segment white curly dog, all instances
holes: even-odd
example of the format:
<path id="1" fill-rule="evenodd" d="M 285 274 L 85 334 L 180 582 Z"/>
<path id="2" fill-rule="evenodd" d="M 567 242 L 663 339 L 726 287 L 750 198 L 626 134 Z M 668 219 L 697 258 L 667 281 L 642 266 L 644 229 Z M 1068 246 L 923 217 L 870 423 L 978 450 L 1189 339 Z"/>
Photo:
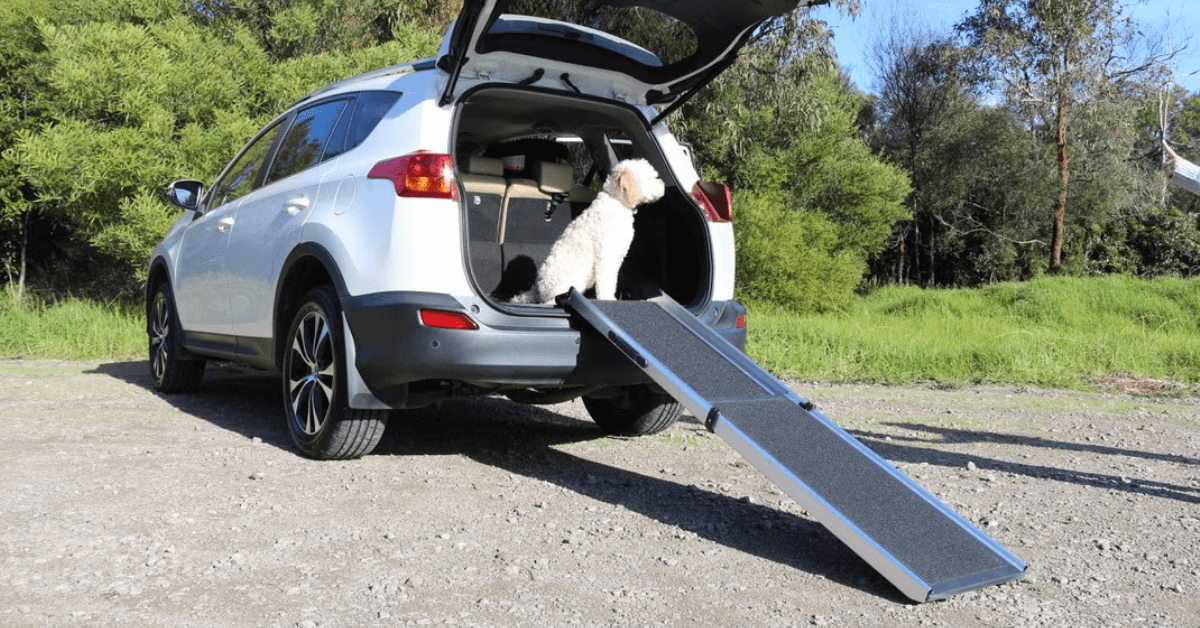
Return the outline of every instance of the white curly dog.
<path id="1" fill-rule="evenodd" d="M 538 270 L 534 288 L 513 297 L 512 303 L 552 303 L 555 297 L 573 287 L 582 292 L 595 285 L 597 300 L 615 300 L 617 276 L 634 234 L 634 216 L 639 205 L 657 200 L 664 195 L 664 184 L 651 164 L 643 159 L 623 160 L 615 166 L 592 204 L 570 223 L 553 245 L 546 259 Z"/>

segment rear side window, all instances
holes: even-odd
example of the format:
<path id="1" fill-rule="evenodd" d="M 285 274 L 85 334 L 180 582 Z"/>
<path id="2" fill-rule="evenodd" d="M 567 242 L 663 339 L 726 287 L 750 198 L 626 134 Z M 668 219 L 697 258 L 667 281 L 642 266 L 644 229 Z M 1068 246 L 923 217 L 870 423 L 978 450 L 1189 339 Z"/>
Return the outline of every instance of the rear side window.
<path id="1" fill-rule="evenodd" d="M 268 184 L 296 173 L 320 162 L 326 146 L 346 108 L 350 100 L 338 100 L 313 106 L 298 113 L 294 122 L 285 135 L 273 160 L 270 172 L 264 184 Z"/>
<path id="2" fill-rule="evenodd" d="M 402 95 L 397 92 L 363 92 L 357 95 L 353 107 L 353 111 L 343 115 L 325 151 L 323 159 L 329 159 L 357 147 L 366 139 Z"/>

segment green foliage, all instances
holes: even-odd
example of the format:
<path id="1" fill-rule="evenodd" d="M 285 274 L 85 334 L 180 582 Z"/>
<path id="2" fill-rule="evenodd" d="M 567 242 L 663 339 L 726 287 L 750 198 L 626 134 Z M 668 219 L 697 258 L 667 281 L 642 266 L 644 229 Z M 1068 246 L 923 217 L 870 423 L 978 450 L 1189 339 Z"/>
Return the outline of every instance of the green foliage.
<path id="1" fill-rule="evenodd" d="M 1185 250 L 1195 229 L 1163 209 L 1164 185 L 1158 173 L 1158 141 L 1149 128 L 1150 108 L 1146 93 L 1153 87 L 1158 57 L 1148 57 L 1146 67 L 1127 75 L 1095 63 L 1125 61 L 1101 55 L 1115 44 L 1105 37 L 1127 36 L 1118 9 L 1106 0 L 1073 5 L 1012 0 L 988 0 L 959 27 L 968 46 L 922 34 L 895 36 L 880 49 L 881 84 L 872 143 L 890 160 L 910 172 L 915 192 L 908 198 L 914 221 L 900 225 L 888 250 L 873 265 L 875 279 L 928 286 L 969 285 L 1033 278 L 1046 271 L 1045 258 L 1051 253 L 1056 233 L 1063 236 L 1060 270 L 1074 275 L 1116 272 L 1139 274 L 1177 273 L 1186 276 L 1199 271 Z M 1059 50 L 1074 50 L 1066 66 L 1049 63 L 1055 38 L 1072 34 L 1091 39 L 1064 44 Z M 1067 211 L 1060 231 L 1053 228 L 1063 183 L 1061 153 L 1068 155 Z M 1184 228 L 1181 234 L 1169 234 L 1158 226 L 1165 220 Z M 1063 135 L 1059 136 L 1058 113 L 1063 106 L 1069 114 Z M 1175 119 L 1187 120 L 1177 108 Z M 1040 30 L 1039 20 L 1051 25 Z"/>
<path id="2" fill-rule="evenodd" d="M 213 179 L 238 148 L 283 107 L 320 85 L 373 69 L 433 53 L 439 36 L 429 31 L 398 29 L 403 36 L 369 48 L 347 42 L 337 53 L 302 54 L 282 61 L 273 60 L 260 37 L 273 38 L 220 15 L 206 16 L 199 4 L 148 0 L 133 4 L 92 5 L 78 14 L 59 4 L 23 19 L 33 32 L 18 43 L 39 53 L 23 60 L 22 70 L 40 73 L 38 125 L 24 124 L 11 130 L 15 140 L 0 162 L 19 174 L 16 184 L 0 177 L 0 198 L 9 199 L 14 186 L 24 190 L 27 203 L 71 222 L 94 246 L 140 270 L 151 248 L 177 214 L 157 194 L 167 182 L 179 178 Z M 330 38 L 347 32 L 352 21 L 346 16 L 316 24 L 310 18 L 328 2 L 270 3 L 280 13 L 270 15 L 278 32 L 312 34 L 319 25 Z M 262 6 L 252 2 L 220 7 L 234 12 Z M 370 43 L 369 28 L 361 27 L 357 44 Z"/>
<path id="3" fill-rule="evenodd" d="M 1168 95 L 1170 106 L 1165 122 L 1167 134 L 1166 138 L 1179 155 L 1195 163 L 1200 163 L 1200 91 L 1189 96 L 1179 97 L 1181 94 Z M 1172 206 L 1194 218 L 1196 228 L 1200 228 L 1200 196 L 1195 195 L 1176 185 L 1167 183 L 1165 205 Z M 1149 167 L 1156 168 L 1159 164 L 1159 149 L 1157 143 L 1159 137 L 1155 134 L 1150 134 L 1154 145 L 1146 152 L 1154 157 Z"/>
<path id="4" fill-rule="evenodd" d="M 802 312 L 819 312 L 843 309 L 849 306 L 853 298 L 853 289 L 861 280 L 865 267 L 864 258 L 846 250 L 838 251 L 837 228 L 825 215 L 805 209 L 793 209 L 782 190 L 747 192 L 735 195 L 736 225 L 738 240 L 738 288 L 741 294 L 752 299 L 770 302 Z"/>
<path id="5" fill-rule="evenodd" d="M 461 7 L 461 0 L 358 0 L 351 2 L 344 0 L 232 0 L 226 1 L 189 3 L 186 13 L 214 29 L 245 30 L 257 42 L 257 46 L 274 62 L 321 54 L 343 55 L 371 48 L 394 40 L 407 41 L 418 31 L 429 33 L 438 41 Z M 408 60 L 403 58 L 390 60 L 385 66 Z"/>
<path id="6" fill-rule="evenodd" d="M 1138 107 L 1138 98 L 1155 91 L 1167 81 L 1168 63 L 1175 53 L 1141 49 L 1138 45 L 1142 37 L 1124 4 L 1116 0 L 983 0 L 977 10 L 957 26 L 972 51 L 973 65 L 981 81 L 1003 96 L 1005 106 L 1021 117 L 1035 134 L 1056 147 L 1059 180 L 1051 238 L 1049 271 L 1087 271 L 1089 250 L 1113 206 L 1122 202 L 1124 174 L 1132 169 L 1114 136 L 1132 120 L 1114 123 L 1114 117 L 1125 116 Z M 1077 234 L 1082 221 L 1082 237 L 1068 244 L 1068 215 Z M 1094 190 L 1104 189 L 1092 198 L 1077 199 L 1079 189 Z M 1090 151 L 1091 159 L 1088 165 L 1076 163 L 1077 154 Z M 1100 127 L 1085 128 L 1101 119 Z M 1107 186 L 1096 186 L 1097 181 L 1107 182 Z M 1084 183 L 1071 183 L 1082 176 Z"/>
<path id="7" fill-rule="evenodd" d="M 933 381 L 949 384 L 984 383 L 1029 384 L 1073 388 L 1090 386 L 1099 378 L 1115 376 L 1155 377 L 1190 383 L 1200 382 L 1200 289 L 1194 280 L 1163 278 L 1150 281 L 1121 276 L 1098 278 L 1046 277 L 1023 283 L 1001 283 L 978 289 L 931 290 L 900 286 L 884 287 L 857 301 L 850 311 L 841 315 L 803 316 L 770 307 L 752 307 L 748 352 L 774 372 L 802 379 L 903 383 Z"/>
<path id="8" fill-rule="evenodd" d="M 859 136 L 855 121 L 862 104 L 860 98 L 849 94 L 837 74 L 814 53 L 784 63 L 776 41 L 767 41 L 744 54 L 742 59 L 685 109 L 685 118 L 674 123 L 677 134 L 697 147 L 704 176 L 729 182 L 739 193 L 734 208 L 734 225 L 738 240 L 738 286 L 742 297 L 768 301 L 804 311 L 826 311 L 846 307 L 862 278 L 868 257 L 882 249 L 894 223 L 907 216 L 902 202 L 909 189 L 904 173 L 874 157 Z"/>

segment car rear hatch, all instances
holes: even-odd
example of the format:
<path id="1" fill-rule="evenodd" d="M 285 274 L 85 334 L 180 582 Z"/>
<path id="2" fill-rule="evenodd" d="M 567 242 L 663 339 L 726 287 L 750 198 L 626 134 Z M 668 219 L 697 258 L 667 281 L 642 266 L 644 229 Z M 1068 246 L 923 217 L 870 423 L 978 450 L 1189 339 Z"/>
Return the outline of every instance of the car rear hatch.
<path id="1" fill-rule="evenodd" d="M 827 0 L 466 0 L 457 22 L 443 42 L 437 65 L 450 75 L 442 92 L 443 107 L 458 97 L 460 76 L 493 82 L 526 83 L 640 105 L 669 105 L 708 83 L 734 60 L 738 52 L 762 23 L 799 7 L 822 3 Z"/>

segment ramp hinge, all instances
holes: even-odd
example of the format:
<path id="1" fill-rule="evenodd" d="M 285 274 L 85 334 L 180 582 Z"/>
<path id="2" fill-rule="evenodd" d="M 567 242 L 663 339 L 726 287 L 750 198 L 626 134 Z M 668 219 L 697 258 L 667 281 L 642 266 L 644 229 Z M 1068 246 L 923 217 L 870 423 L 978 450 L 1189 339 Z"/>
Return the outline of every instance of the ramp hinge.
<path id="1" fill-rule="evenodd" d="M 615 331 L 610 331 L 607 338 L 625 355 L 640 368 L 644 369 L 648 367 L 648 361 L 642 356 L 623 338 L 617 335 Z"/>
<path id="2" fill-rule="evenodd" d="M 713 406 L 709 411 L 705 420 L 705 427 L 710 432 L 715 432 L 715 425 L 717 420 L 721 415 L 717 407 Z"/>

